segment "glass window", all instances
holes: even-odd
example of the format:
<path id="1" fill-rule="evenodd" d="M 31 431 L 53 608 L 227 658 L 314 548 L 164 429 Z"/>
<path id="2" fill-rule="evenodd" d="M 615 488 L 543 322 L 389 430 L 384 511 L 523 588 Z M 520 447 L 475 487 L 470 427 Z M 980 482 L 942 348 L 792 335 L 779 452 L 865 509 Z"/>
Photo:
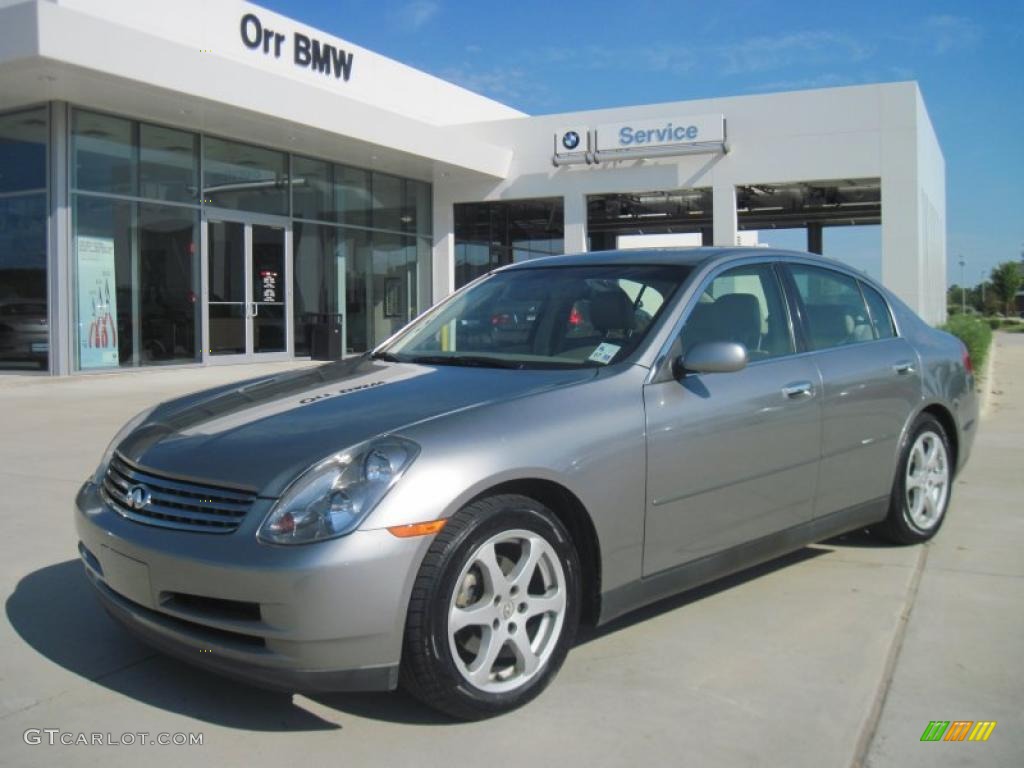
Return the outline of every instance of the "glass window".
<path id="1" fill-rule="evenodd" d="M 874 339 L 874 334 L 857 280 L 844 274 L 828 269 L 792 264 L 789 269 L 797 288 L 803 307 L 811 348 L 816 350 L 856 343 Z"/>
<path id="2" fill-rule="evenodd" d="M 429 238 L 417 238 L 417 258 L 418 280 L 419 285 L 416 295 L 417 300 L 416 305 L 411 314 L 414 317 L 427 310 L 432 305 L 433 287 L 433 279 L 432 242 Z"/>
<path id="3" fill-rule="evenodd" d="M 338 251 L 345 262 L 346 275 L 345 280 L 346 348 L 349 353 L 364 352 L 390 337 L 419 313 L 424 280 L 423 269 L 429 269 L 430 248 L 422 246 L 414 237 L 395 234 L 340 229 Z"/>
<path id="4" fill-rule="evenodd" d="M 246 350 L 246 324 L 249 313 L 246 301 L 245 270 L 245 238 L 244 225 L 236 222 L 209 221 L 207 225 L 208 257 L 208 284 L 209 354 L 213 356 L 243 354 Z"/>
<path id="5" fill-rule="evenodd" d="M 49 347 L 47 291 L 47 197 L 45 193 L 8 197 L 0 195 L 0 369 L 47 368 Z"/>
<path id="6" fill-rule="evenodd" d="M 564 211 L 562 198 L 551 198 L 489 203 L 471 203 L 454 205 L 454 216 L 456 287 L 460 287 L 499 266 L 542 256 L 562 253 L 564 249 Z"/>
<path id="7" fill-rule="evenodd" d="M 72 185 L 75 189 L 130 196 L 138 195 L 138 166 L 134 135 L 134 123 L 125 119 L 78 110 L 74 110 L 72 117 Z"/>
<path id="8" fill-rule="evenodd" d="M 49 355 L 48 293 L 47 278 L 47 241 L 48 203 L 47 193 L 48 108 L 41 107 L 8 114 L 0 115 L 0 369 L 48 369 Z"/>
<path id="9" fill-rule="evenodd" d="M 140 144 L 140 196 L 151 199 L 187 203 L 197 203 L 199 195 L 198 174 L 198 136 L 192 133 L 164 127 L 142 124 L 139 128 Z"/>
<path id="10" fill-rule="evenodd" d="M 374 172 L 372 181 L 373 199 L 374 205 L 372 226 L 377 229 L 398 230 L 403 229 L 403 181 L 399 178 Z"/>
<path id="11" fill-rule="evenodd" d="M 344 260 L 346 272 L 345 282 L 346 344 L 346 352 L 349 354 L 366 352 L 372 345 L 373 316 L 372 309 L 372 233 L 360 230 L 339 229 L 338 234 L 338 246 Z"/>
<path id="12" fill-rule="evenodd" d="M 681 266 L 643 266 L 616 265 L 513 270 L 493 275 L 417 322 L 385 350 L 398 360 L 437 365 L 490 365 L 494 367 L 529 368 L 602 366 L 625 359 L 641 344 L 660 312 L 651 317 L 640 311 L 636 300 L 630 298 L 630 289 L 639 294 L 648 290 L 663 297 L 663 306 L 687 277 L 690 268 Z"/>
<path id="13" fill-rule="evenodd" d="M 417 302 L 417 256 L 415 239 L 410 237 L 374 232 L 372 248 L 372 262 L 373 274 L 371 303 L 373 314 L 373 345 L 379 344 L 399 330 L 410 320 Z"/>
<path id="14" fill-rule="evenodd" d="M 339 228 L 295 221 L 293 233 L 294 264 L 293 273 L 294 350 L 296 356 L 309 356 L 312 351 L 312 337 L 314 326 L 322 322 L 339 322 L 338 298 L 343 295 L 344 257 L 338 245 Z"/>
<path id="15" fill-rule="evenodd" d="M 293 156 L 292 163 L 293 181 L 293 214 L 295 218 L 326 221 L 336 221 L 336 212 L 334 206 L 333 169 L 331 164 L 323 161 Z"/>
<path id="16" fill-rule="evenodd" d="M 893 338 L 896 334 L 890 310 L 887 303 L 880 293 L 865 283 L 860 283 L 870 313 L 873 327 L 875 331 L 875 337 L 880 339 Z"/>
<path id="17" fill-rule="evenodd" d="M 78 367 L 83 370 L 134 364 L 136 326 L 133 320 L 133 303 L 135 296 L 132 287 L 132 238 L 135 203 L 76 195 L 74 209 L 74 251 L 75 255 L 77 356 Z"/>
<path id="18" fill-rule="evenodd" d="M 744 344 L 751 361 L 768 359 L 794 353 L 794 346 L 789 327 L 788 315 L 774 270 L 769 263 L 738 267 L 728 270 L 712 280 L 699 298 L 688 317 L 681 334 L 681 352 L 684 356 L 697 343 L 722 341 Z"/>
<path id="19" fill-rule="evenodd" d="M 198 299 L 200 291 L 199 279 L 200 275 L 198 240 L 198 211 L 185 208 L 144 204 L 139 207 L 138 221 L 139 261 L 139 295 L 140 361 L 142 365 L 194 361 L 200 358 L 199 330 L 201 305 Z"/>
<path id="20" fill-rule="evenodd" d="M 41 190 L 47 188 L 47 177 L 48 116 L 46 107 L 0 116 L 0 194 L 22 191 Z"/>
<path id="21" fill-rule="evenodd" d="M 412 232 L 422 236 L 429 236 L 432 231 L 432 188 L 430 184 L 413 180 L 405 180 L 405 199 L 402 215 L 402 231 Z"/>
<path id="22" fill-rule="evenodd" d="M 288 215 L 288 175 L 286 154 L 268 149 L 207 136 L 204 140 L 204 187 L 203 194 L 206 204 L 213 206 L 261 213 Z"/>
<path id="23" fill-rule="evenodd" d="M 346 166 L 335 166 L 336 191 L 336 203 L 339 223 L 355 226 L 370 227 L 372 220 L 373 200 L 370 190 L 370 172 Z"/>

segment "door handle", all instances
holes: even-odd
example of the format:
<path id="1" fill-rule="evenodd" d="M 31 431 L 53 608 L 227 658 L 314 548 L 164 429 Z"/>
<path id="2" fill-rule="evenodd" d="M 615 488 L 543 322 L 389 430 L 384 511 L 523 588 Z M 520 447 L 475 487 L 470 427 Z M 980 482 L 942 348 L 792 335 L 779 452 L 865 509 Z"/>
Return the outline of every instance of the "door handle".
<path id="1" fill-rule="evenodd" d="M 901 375 L 906 375 L 912 373 L 914 370 L 912 362 L 908 361 L 901 361 L 894 364 L 893 368 L 896 374 Z"/>
<path id="2" fill-rule="evenodd" d="M 814 392 L 811 382 L 807 381 L 799 381 L 783 387 L 781 391 L 784 396 L 791 399 L 795 399 L 801 397 L 809 397 L 813 396 Z"/>
<path id="3" fill-rule="evenodd" d="M 256 302 L 252 302 L 252 312 L 251 317 L 254 318 L 258 317 L 258 303 Z"/>

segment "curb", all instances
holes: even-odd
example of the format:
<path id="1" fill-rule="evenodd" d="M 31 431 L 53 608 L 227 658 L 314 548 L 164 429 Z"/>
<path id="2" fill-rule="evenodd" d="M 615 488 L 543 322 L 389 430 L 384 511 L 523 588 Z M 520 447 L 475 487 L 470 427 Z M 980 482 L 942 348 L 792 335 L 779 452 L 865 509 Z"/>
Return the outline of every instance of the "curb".
<path id="1" fill-rule="evenodd" d="M 868 714 L 861 727 L 855 746 L 849 768 L 866 768 L 870 749 L 874 741 L 896 669 L 927 561 L 929 549 L 927 542 L 919 546 L 918 554 L 904 600 L 904 605 L 901 611 L 887 652 L 882 674 Z"/>
<path id="2" fill-rule="evenodd" d="M 996 356 L 997 342 L 1000 334 L 996 331 L 993 335 L 984 369 L 982 380 L 982 388 L 980 396 L 979 419 L 984 420 L 987 416 L 990 409 L 992 389 L 994 384 L 993 377 L 994 364 Z"/>

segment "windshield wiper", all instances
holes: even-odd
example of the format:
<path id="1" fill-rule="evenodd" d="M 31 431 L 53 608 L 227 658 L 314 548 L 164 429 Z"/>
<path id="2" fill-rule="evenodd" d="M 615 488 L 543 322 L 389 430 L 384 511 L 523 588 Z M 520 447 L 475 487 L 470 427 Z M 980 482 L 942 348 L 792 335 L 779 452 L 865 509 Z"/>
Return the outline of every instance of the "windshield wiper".
<path id="1" fill-rule="evenodd" d="M 377 360 L 381 360 L 389 362 L 403 362 L 403 360 L 393 353 L 387 352 L 379 352 L 371 355 L 371 359 Z"/>
<path id="2" fill-rule="evenodd" d="M 525 365 L 520 362 L 485 356 L 473 355 L 423 355 L 410 358 L 404 361 L 417 364 L 432 365 L 447 365 L 473 367 L 482 367 L 520 369 Z"/>

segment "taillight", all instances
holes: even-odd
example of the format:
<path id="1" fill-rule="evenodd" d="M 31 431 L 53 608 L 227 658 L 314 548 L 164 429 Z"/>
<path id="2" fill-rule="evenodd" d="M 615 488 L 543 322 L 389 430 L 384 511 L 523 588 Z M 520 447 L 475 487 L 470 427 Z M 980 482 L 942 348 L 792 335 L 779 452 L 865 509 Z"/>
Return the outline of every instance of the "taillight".
<path id="1" fill-rule="evenodd" d="M 970 374 L 974 374 L 973 364 L 971 360 L 969 352 L 966 346 L 964 344 L 963 349 L 963 356 L 962 360 L 965 370 Z"/>
<path id="2" fill-rule="evenodd" d="M 500 313 L 492 316 L 491 320 L 492 326 L 502 326 L 510 324 L 512 319 L 510 315 L 506 313 Z"/>

